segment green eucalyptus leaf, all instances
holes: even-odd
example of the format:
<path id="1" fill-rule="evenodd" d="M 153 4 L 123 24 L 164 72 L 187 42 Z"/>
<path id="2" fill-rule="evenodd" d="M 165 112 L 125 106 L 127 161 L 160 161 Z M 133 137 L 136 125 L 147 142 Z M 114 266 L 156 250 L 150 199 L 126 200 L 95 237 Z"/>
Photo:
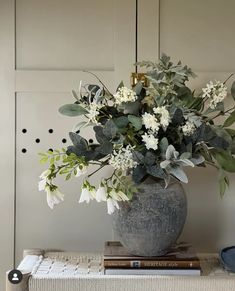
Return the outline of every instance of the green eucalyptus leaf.
<path id="1" fill-rule="evenodd" d="M 115 137 L 117 135 L 118 129 L 113 120 L 109 119 L 111 120 L 109 120 L 106 122 L 104 127 L 103 130 L 104 135 L 109 139 L 111 139 Z"/>
<path id="2" fill-rule="evenodd" d="M 221 167 L 224 170 L 228 172 L 235 172 L 235 158 L 227 151 L 221 150 L 219 151 L 215 151 L 213 154 L 213 155 L 218 163 Z"/>
<path id="3" fill-rule="evenodd" d="M 230 127 L 235 121 L 235 109 L 225 121 L 223 125 L 223 127 Z"/>
<path id="4" fill-rule="evenodd" d="M 64 115 L 72 117 L 77 116 L 83 115 L 88 113 L 88 111 L 80 105 L 78 104 L 67 104 L 63 105 L 63 106 L 59 108 L 59 112 Z"/>
<path id="5" fill-rule="evenodd" d="M 141 118 L 134 115 L 128 115 L 128 119 L 133 126 L 134 126 L 137 131 L 141 129 L 142 127 L 142 122 Z"/>
<path id="6" fill-rule="evenodd" d="M 138 165 L 137 167 L 133 169 L 133 172 L 132 177 L 134 182 L 138 184 L 139 183 L 141 182 L 144 177 L 145 177 L 147 173 L 146 168 L 142 165 Z"/>
<path id="7" fill-rule="evenodd" d="M 113 120 L 113 121 L 116 125 L 118 128 L 124 128 L 128 125 L 129 121 L 127 117 L 125 116 L 122 116 L 118 117 L 114 119 Z"/>
<path id="8" fill-rule="evenodd" d="M 85 150 L 87 150 L 88 146 L 88 144 L 86 140 L 84 138 L 77 134 L 72 132 L 71 133 L 70 131 L 69 136 L 72 142 L 75 147 L 82 151 Z"/>

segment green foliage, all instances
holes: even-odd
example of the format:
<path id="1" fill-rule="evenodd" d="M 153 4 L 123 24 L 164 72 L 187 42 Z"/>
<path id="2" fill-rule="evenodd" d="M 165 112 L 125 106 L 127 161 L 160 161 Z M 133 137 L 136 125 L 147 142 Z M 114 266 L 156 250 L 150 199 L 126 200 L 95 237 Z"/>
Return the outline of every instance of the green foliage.
<path id="1" fill-rule="evenodd" d="M 88 113 L 88 111 L 84 108 L 78 104 L 68 104 L 64 105 L 59 108 L 59 112 L 64 115 L 71 117 L 73 117 L 83 115 Z"/>
<path id="2" fill-rule="evenodd" d="M 225 121 L 223 125 L 223 127 L 230 127 L 235 121 L 235 109 Z"/>
<path id="3" fill-rule="evenodd" d="M 142 122 L 141 118 L 134 115 L 128 115 L 128 119 L 133 126 L 134 126 L 135 130 L 139 131 L 142 127 Z"/>

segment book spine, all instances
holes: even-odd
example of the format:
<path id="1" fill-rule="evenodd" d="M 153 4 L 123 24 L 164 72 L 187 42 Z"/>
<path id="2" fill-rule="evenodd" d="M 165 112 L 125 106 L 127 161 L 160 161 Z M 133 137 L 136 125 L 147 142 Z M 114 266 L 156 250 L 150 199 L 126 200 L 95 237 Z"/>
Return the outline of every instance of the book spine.
<path id="1" fill-rule="evenodd" d="M 170 268 L 175 269 L 173 268 L 191 269 L 195 269 L 200 268 L 200 262 L 197 260 L 193 261 L 182 261 L 184 260 L 177 261 L 173 261 L 153 260 L 104 260 L 104 268 L 154 268 Z"/>

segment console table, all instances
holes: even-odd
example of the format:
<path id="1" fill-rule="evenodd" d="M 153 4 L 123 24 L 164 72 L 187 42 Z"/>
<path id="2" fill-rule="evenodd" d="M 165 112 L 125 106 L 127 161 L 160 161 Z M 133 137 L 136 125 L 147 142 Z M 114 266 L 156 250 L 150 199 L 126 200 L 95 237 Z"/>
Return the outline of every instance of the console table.
<path id="1" fill-rule="evenodd" d="M 114 276 L 104 275 L 102 261 L 102 253 L 82 253 L 60 252 L 49 252 L 41 250 L 29 250 L 24 252 L 24 257 L 18 268 L 23 274 L 23 280 L 18 284 L 12 284 L 6 278 L 6 290 L 9 291 L 111 291 L 141 291 L 145 290 L 152 291 L 219 291 L 235 291 L 235 274 L 226 271 L 222 269 L 215 254 L 199 254 L 202 270 L 201 276 L 122 276 Z"/>

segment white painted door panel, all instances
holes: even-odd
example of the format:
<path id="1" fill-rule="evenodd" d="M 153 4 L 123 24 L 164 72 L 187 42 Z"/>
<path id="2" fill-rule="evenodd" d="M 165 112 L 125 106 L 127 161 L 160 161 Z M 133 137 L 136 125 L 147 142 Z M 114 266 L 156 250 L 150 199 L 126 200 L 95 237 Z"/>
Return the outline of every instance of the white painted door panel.
<path id="1" fill-rule="evenodd" d="M 59 184 L 62 192 L 66 194 L 64 203 L 52 210 L 48 206 L 46 202 L 46 193 L 37 191 L 38 178 L 43 169 L 39 164 L 39 159 L 38 152 L 46 151 L 51 148 L 54 149 L 60 149 L 71 144 L 68 135 L 68 131 L 72 129 L 73 125 L 79 122 L 79 118 L 70 118 L 59 115 L 57 108 L 62 104 L 66 103 L 71 96 L 63 93 L 19 93 L 17 96 L 17 168 L 17 182 L 16 187 L 17 191 L 16 202 L 16 242 L 18 259 L 21 259 L 23 248 L 52 248 L 74 250 L 89 250 L 102 249 L 104 240 L 111 239 L 112 235 L 110 217 L 107 213 L 105 204 L 101 203 L 79 204 L 80 190 L 82 178 L 76 178 L 67 183 L 60 179 Z M 90 127 L 80 133 L 87 138 L 94 139 L 94 135 Z M 108 168 L 91 181 L 97 184 L 100 177 L 108 171 Z M 50 133 L 52 129 L 54 133 Z"/>
<path id="2" fill-rule="evenodd" d="M 191 0 L 163 0 L 155 1 L 148 0 L 148 9 L 143 9 L 146 1 L 139 1 L 139 22 L 140 28 L 138 52 L 139 60 L 147 57 L 151 59 L 156 59 L 156 51 L 152 50 L 152 46 L 156 46 L 156 35 L 158 35 L 158 45 L 160 54 L 164 52 L 172 57 L 176 61 L 180 60 L 190 66 L 197 73 L 198 77 L 190 82 L 190 87 L 200 90 L 209 80 L 213 79 L 224 81 L 231 73 L 235 71 L 235 53 L 234 48 L 235 42 L 232 36 L 235 23 L 233 15 L 235 7 L 235 2 L 230 0 L 220 1 L 209 0 L 205 1 L 201 0 L 197 1 Z M 208 251 L 217 250 L 222 247 L 234 244 L 235 238 L 234 224 L 235 216 L 234 212 L 235 206 L 235 179 L 233 174 L 230 175 L 230 187 L 223 199 L 219 198 L 219 193 L 217 181 L 217 172 L 211 168 L 204 169 L 198 168 L 188 170 L 189 182 L 185 187 L 188 199 L 188 215 L 186 224 L 181 239 L 192 242 L 196 249 L 200 251 Z M 158 2 L 159 21 L 146 17 L 146 10 L 155 11 Z M 232 103 L 231 96 L 227 100 L 227 106 Z M 140 26 L 143 20 L 144 25 Z"/>

